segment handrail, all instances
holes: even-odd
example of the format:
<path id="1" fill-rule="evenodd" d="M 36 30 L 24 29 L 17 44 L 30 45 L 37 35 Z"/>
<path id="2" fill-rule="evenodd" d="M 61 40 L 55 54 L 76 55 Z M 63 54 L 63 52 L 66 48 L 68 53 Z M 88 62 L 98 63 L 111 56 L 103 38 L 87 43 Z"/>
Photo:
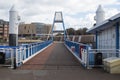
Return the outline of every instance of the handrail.
<path id="1" fill-rule="evenodd" d="M 67 40 L 65 41 L 65 45 L 72 53 L 84 67 L 88 67 L 87 66 L 89 62 L 88 59 L 88 55 L 87 57 L 88 53 L 87 55 L 88 52 L 88 49 L 92 48 L 91 47 L 91 46 L 84 44 L 80 43 Z"/>
<path id="2" fill-rule="evenodd" d="M 46 40 L 48 41 L 37 43 L 39 42 L 35 43 L 27 44 L 20 45 L 16 47 L 6 46 L 0 46 L 0 52 L 4 52 L 4 53 L 6 57 L 7 60 L 8 58 L 11 59 L 11 65 L 10 63 L 11 68 L 14 68 L 14 66 L 18 67 L 25 62 L 37 54 L 42 50 L 46 48 L 48 46 L 54 41 L 51 40 Z"/>
<path id="3" fill-rule="evenodd" d="M 84 44 L 80 43 L 67 40 L 65 41 L 65 45 L 71 52 L 79 61 L 83 66 L 87 68 L 91 68 L 95 66 L 103 66 L 102 61 L 102 58 L 103 59 L 111 57 L 117 57 L 117 54 L 120 58 L 120 50 L 118 49 L 92 49 L 92 46 L 91 46 Z M 98 60 L 98 58 L 99 58 L 101 57 L 100 61 L 101 61 L 100 63 Z M 100 64 L 97 64 L 97 60 L 98 62 Z"/>

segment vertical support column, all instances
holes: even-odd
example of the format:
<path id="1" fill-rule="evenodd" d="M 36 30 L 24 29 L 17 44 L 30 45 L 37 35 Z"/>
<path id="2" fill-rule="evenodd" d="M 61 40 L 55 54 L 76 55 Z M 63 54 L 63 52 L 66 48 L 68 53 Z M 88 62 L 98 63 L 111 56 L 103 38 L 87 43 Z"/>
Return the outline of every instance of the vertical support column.
<path id="1" fill-rule="evenodd" d="M 119 48 L 119 22 L 117 22 L 116 25 L 116 49 L 120 49 Z M 119 55 L 119 51 L 117 50 L 116 51 L 116 55 L 118 58 Z"/>
<path id="2" fill-rule="evenodd" d="M 64 22 L 63 22 L 64 34 L 64 40 L 66 40 L 66 30 L 65 29 Z"/>
<path id="3" fill-rule="evenodd" d="M 63 18 L 63 14 L 61 13 L 62 18 L 62 22 L 64 31 L 64 40 L 66 40 L 66 34 L 67 36 L 66 32 L 64 23 Z"/>
<path id="4" fill-rule="evenodd" d="M 53 33 L 54 23 L 53 21 L 52 30 L 52 34 L 51 32 L 52 36 L 51 34 L 52 40 L 53 42 Z"/>
<path id="5" fill-rule="evenodd" d="M 97 50 L 98 46 L 98 32 L 96 31 L 95 35 L 95 39 L 96 43 L 95 42 L 96 48 Z"/>

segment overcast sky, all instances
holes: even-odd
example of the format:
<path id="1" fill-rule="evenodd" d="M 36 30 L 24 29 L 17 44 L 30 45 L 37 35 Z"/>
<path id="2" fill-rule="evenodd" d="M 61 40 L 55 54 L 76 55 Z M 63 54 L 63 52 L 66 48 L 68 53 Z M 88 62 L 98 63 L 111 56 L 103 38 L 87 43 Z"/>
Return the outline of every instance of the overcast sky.
<path id="1" fill-rule="evenodd" d="M 53 23 L 53 19 L 55 11 L 62 11 L 66 28 L 72 27 L 77 29 L 83 27 L 87 27 L 89 28 L 95 23 L 94 18 L 97 7 L 101 4 L 103 7 L 105 11 L 106 15 L 106 19 L 120 12 L 120 0 L 0 0 L 0 19 L 9 20 L 9 11 L 13 4 L 15 4 L 19 12 L 19 14 L 21 17 L 21 21 L 24 22 L 28 23 L 35 22 L 39 22 L 48 23 L 52 24 Z"/>

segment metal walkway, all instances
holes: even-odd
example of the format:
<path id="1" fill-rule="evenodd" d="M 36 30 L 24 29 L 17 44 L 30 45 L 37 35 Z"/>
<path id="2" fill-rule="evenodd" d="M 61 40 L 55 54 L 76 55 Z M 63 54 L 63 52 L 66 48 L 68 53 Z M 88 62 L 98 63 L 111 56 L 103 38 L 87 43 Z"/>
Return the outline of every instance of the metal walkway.
<path id="1" fill-rule="evenodd" d="M 51 69 L 54 70 L 69 69 L 74 69 L 78 68 L 76 69 L 80 68 L 80 65 L 78 61 L 77 63 L 77 61 L 74 57 L 65 47 L 63 43 L 53 43 L 52 45 L 42 52 L 27 62 L 21 67 L 19 68 L 24 69 L 31 69 L 29 70 L 34 69 L 32 70 L 37 69 L 46 70 L 47 68 L 47 70 Z"/>
<path id="2" fill-rule="evenodd" d="M 80 65 L 80 64 L 76 59 L 67 49 L 64 45 L 63 43 L 53 43 L 52 45 L 42 52 L 31 59 L 20 67 L 15 70 L 8 69 L 4 68 L 0 68 L 0 80 L 32 80 L 120 80 L 120 74 L 110 74 L 106 72 L 104 72 L 104 70 L 100 68 L 88 69 L 86 69 Z"/>

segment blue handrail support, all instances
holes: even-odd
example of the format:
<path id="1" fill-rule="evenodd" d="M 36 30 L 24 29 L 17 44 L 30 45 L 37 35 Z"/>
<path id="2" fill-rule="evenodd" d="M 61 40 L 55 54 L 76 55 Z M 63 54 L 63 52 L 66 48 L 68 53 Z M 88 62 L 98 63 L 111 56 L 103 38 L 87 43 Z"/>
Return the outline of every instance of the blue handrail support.
<path id="1" fill-rule="evenodd" d="M 65 41 L 65 45 L 72 53 L 79 61 L 84 67 L 88 67 L 89 63 L 90 65 L 91 60 L 90 56 L 91 58 L 91 55 L 89 55 L 88 49 L 92 48 L 91 47 L 91 46 L 84 44 L 80 43 L 67 40 Z"/>
<path id="2" fill-rule="evenodd" d="M 38 43 L 37 41 L 37 43 L 25 44 L 20 45 L 16 47 L 15 45 L 15 47 L 7 46 L 0 46 L 0 52 L 3 52 L 5 55 L 5 60 L 10 59 L 11 65 L 10 63 L 11 68 L 13 68 L 15 64 L 17 68 L 18 67 L 33 57 L 38 54 L 43 50 L 52 44 L 53 41 L 52 40 L 48 40 L 43 42 Z"/>
<path id="3" fill-rule="evenodd" d="M 103 67 L 104 66 L 103 61 L 105 59 L 111 57 L 118 57 L 116 55 L 116 51 L 120 56 L 120 52 L 119 49 L 92 49 L 92 46 L 80 43 L 67 40 L 65 41 L 65 45 L 68 49 L 78 60 L 83 66 L 89 69 L 89 68 L 96 67 Z"/>

